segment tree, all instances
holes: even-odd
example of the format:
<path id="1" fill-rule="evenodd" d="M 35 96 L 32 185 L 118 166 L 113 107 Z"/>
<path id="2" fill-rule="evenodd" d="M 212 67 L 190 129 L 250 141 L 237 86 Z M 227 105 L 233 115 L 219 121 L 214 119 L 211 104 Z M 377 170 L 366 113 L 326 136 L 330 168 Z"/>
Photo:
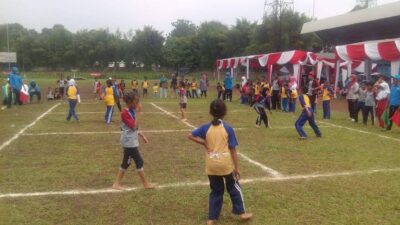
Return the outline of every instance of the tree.
<path id="1" fill-rule="evenodd" d="M 142 30 L 136 30 L 136 33 L 132 41 L 132 45 L 134 52 L 135 60 L 142 62 L 146 65 L 145 66 L 149 68 L 152 64 L 160 64 L 162 61 L 162 57 L 161 50 L 165 39 L 162 35 L 162 33 L 149 26 L 145 26 Z"/>
<path id="2" fill-rule="evenodd" d="M 249 46 L 251 39 L 252 34 L 254 33 L 257 25 L 245 19 L 238 19 L 235 26 L 234 26 L 227 32 L 226 36 L 226 40 L 223 44 L 224 51 L 223 52 L 224 55 L 241 55 L 245 54 L 247 46 Z"/>
<path id="3" fill-rule="evenodd" d="M 187 20 L 180 19 L 172 23 L 172 25 L 174 28 L 169 35 L 169 37 L 188 37 L 196 35 L 197 31 L 197 28 L 195 24 L 188 20 Z"/>

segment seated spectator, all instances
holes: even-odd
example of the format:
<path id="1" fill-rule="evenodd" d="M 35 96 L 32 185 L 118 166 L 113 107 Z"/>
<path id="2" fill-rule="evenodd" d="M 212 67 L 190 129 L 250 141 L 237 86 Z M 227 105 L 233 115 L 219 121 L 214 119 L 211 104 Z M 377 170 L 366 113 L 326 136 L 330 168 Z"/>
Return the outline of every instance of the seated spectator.
<path id="1" fill-rule="evenodd" d="M 54 93 L 51 87 L 48 87 L 47 92 L 47 100 L 54 100 Z"/>
<path id="2" fill-rule="evenodd" d="M 39 103 L 41 99 L 41 94 L 39 85 L 34 81 L 31 81 L 29 87 L 30 102 L 32 103 L 33 96 L 36 95 Z"/>

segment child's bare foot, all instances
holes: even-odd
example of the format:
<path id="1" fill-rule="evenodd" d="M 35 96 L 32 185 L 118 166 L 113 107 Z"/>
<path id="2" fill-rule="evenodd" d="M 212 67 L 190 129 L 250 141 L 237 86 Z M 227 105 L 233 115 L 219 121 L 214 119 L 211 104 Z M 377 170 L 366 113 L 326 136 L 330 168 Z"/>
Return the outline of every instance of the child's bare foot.
<path id="1" fill-rule="evenodd" d="M 244 221 L 248 220 L 252 218 L 252 213 L 244 213 L 240 215 L 240 219 Z"/>
<path id="2" fill-rule="evenodd" d="M 144 188 L 147 189 L 153 189 L 157 188 L 158 185 L 155 183 L 146 183 L 148 184 L 144 184 Z"/>
<path id="3" fill-rule="evenodd" d="M 215 221 L 216 220 L 207 220 L 207 225 L 213 225 Z"/>
<path id="4" fill-rule="evenodd" d="M 117 190 L 121 190 L 121 191 L 125 189 L 119 184 L 114 183 L 112 187 L 112 188 Z"/>

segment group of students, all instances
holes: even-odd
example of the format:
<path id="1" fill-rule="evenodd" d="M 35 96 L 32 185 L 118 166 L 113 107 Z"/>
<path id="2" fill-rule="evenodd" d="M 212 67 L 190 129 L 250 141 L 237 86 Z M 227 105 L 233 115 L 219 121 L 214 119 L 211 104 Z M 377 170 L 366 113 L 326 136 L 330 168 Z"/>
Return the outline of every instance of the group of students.
<path id="1" fill-rule="evenodd" d="M 363 82 L 359 84 L 357 75 L 352 75 L 346 86 L 344 93 L 348 102 L 348 106 L 349 116 L 352 121 L 357 123 L 359 113 L 362 112 L 363 124 L 367 125 L 369 114 L 371 117 L 371 124 L 374 125 L 375 118 L 377 118 L 379 127 L 388 131 L 392 129 L 393 120 L 396 123 L 400 118 L 400 75 L 390 77 L 392 81 L 391 88 L 386 81 L 387 77 L 381 74 L 376 82 Z"/>

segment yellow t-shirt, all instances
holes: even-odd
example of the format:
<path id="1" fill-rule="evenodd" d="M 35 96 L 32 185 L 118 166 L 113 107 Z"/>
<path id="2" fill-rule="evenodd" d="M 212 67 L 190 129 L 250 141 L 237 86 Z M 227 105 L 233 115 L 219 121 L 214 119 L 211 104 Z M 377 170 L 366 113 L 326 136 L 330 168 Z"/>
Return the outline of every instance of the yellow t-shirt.
<path id="1" fill-rule="evenodd" d="M 153 91 L 154 93 L 158 93 L 159 89 L 159 86 L 153 86 Z"/>
<path id="2" fill-rule="evenodd" d="M 261 90 L 261 86 L 259 85 L 255 85 L 255 95 L 259 95 Z"/>
<path id="3" fill-rule="evenodd" d="M 67 91 L 68 97 L 68 99 L 76 100 L 77 98 L 77 88 L 75 86 L 72 86 L 68 87 L 68 93 Z"/>
<path id="4" fill-rule="evenodd" d="M 192 82 L 191 85 L 191 89 L 193 90 L 197 90 L 197 83 L 196 82 Z"/>
<path id="5" fill-rule="evenodd" d="M 148 82 L 147 81 L 143 81 L 142 86 L 143 89 L 147 89 L 148 87 Z"/>
<path id="6" fill-rule="evenodd" d="M 331 100 L 331 92 L 326 88 L 324 88 L 323 91 L 322 100 L 325 101 Z"/>
<path id="7" fill-rule="evenodd" d="M 114 106 L 115 102 L 114 96 L 114 92 L 112 87 L 106 87 L 104 92 L 105 96 L 104 97 L 104 101 L 107 106 Z"/>
<path id="8" fill-rule="evenodd" d="M 131 84 L 132 89 L 137 89 L 138 83 L 137 81 L 132 81 Z"/>
<path id="9" fill-rule="evenodd" d="M 281 89 L 281 98 L 288 98 L 286 91 L 286 90 L 283 86 Z"/>

